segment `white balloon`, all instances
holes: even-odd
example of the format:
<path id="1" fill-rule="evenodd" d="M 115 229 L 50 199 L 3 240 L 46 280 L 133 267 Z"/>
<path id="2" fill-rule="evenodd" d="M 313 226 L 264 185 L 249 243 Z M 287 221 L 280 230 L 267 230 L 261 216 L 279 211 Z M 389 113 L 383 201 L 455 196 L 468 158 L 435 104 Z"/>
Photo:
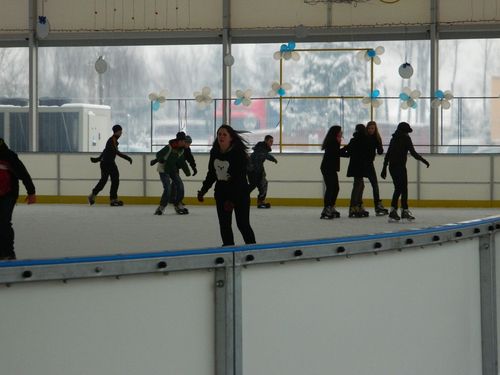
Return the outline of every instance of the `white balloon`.
<path id="1" fill-rule="evenodd" d="M 166 101 L 166 97 L 164 96 L 159 96 L 157 99 L 159 103 L 164 103 Z"/>
<path id="2" fill-rule="evenodd" d="M 357 57 L 360 61 L 364 61 L 365 60 L 366 52 L 367 51 L 362 50 L 364 51 L 360 51 L 357 53 Z"/>
<path id="3" fill-rule="evenodd" d="M 291 55 L 292 59 L 295 61 L 299 61 L 300 59 L 300 54 L 298 52 L 294 51 L 293 51 Z"/>
<path id="4" fill-rule="evenodd" d="M 362 99 L 362 103 L 366 105 L 370 105 L 371 101 L 371 98 L 367 97 L 366 97 Z"/>
<path id="5" fill-rule="evenodd" d="M 203 98 L 205 98 L 201 95 L 197 95 L 195 98 L 195 100 L 199 103 L 203 102 Z"/>
<path id="6" fill-rule="evenodd" d="M 409 107 L 408 108 L 408 103 L 405 101 L 401 102 L 401 105 L 400 105 L 402 109 L 408 109 Z"/>
<path id="7" fill-rule="evenodd" d="M 381 64 L 381 60 L 379 56 L 375 56 L 373 59 L 373 61 L 376 65 L 380 65 Z"/>
<path id="8" fill-rule="evenodd" d="M 433 101 L 432 99 L 431 106 L 433 108 L 437 108 L 441 105 L 441 101 L 438 99 L 434 99 Z"/>
<path id="9" fill-rule="evenodd" d="M 292 52 L 291 51 L 287 51 L 283 53 L 283 58 L 286 60 L 290 60 L 292 56 Z"/>
<path id="10" fill-rule="evenodd" d="M 420 97 L 421 96 L 421 92 L 418 90 L 413 90 L 411 93 L 411 98 L 416 99 Z"/>
<path id="11" fill-rule="evenodd" d="M 410 99 L 406 101 L 406 102 L 409 108 L 410 107 L 414 107 L 412 106 L 416 103 L 414 99 L 410 98 Z"/>
<path id="12" fill-rule="evenodd" d="M 247 89 L 243 94 L 244 97 L 246 98 L 250 98 L 252 94 L 252 90 L 251 89 Z"/>
<path id="13" fill-rule="evenodd" d="M 242 100 L 242 104 L 246 106 L 249 106 L 251 104 L 251 100 L 249 98 L 245 98 Z"/>
<path id="14" fill-rule="evenodd" d="M 454 96 L 453 95 L 451 91 L 448 90 L 444 92 L 444 97 L 446 100 L 450 100 L 453 99 Z"/>
<path id="15" fill-rule="evenodd" d="M 208 87 L 206 86 L 202 88 L 202 95 L 209 95 L 211 91 L 212 90 Z"/>
<path id="16" fill-rule="evenodd" d="M 280 60 L 282 57 L 281 53 L 282 52 L 278 51 L 273 54 L 273 58 L 276 60 Z"/>
<path id="17" fill-rule="evenodd" d="M 151 101 L 153 101 L 157 100 L 157 94 L 153 93 L 151 93 L 148 95 L 148 99 Z"/>
<path id="18" fill-rule="evenodd" d="M 381 55 L 385 52 L 385 48 L 383 46 L 379 46 L 375 48 L 375 51 L 377 55 Z"/>
<path id="19" fill-rule="evenodd" d="M 446 100 L 443 100 L 442 105 L 443 109 L 449 109 L 451 106 L 450 102 Z"/>
<path id="20" fill-rule="evenodd" d="M 236 90 L 236 96 L 239 98 L 244 96 L 244 92 L 241 90 Z"/>
<path id="21" fill-rule="evenodd" d="M 372 105 L 374 108 L 378 108 L 382 103 L 381 101 L 377 99 L 373 99 L 372 101 Z"/>
<path id="22" fill-rule="evenodd" d="M 108 67 L 108 65 L 106 61 L 104 60 L 103 56 L 99 56 L 99 57 L 96 61 L 94 67 L 95 65 L 95 70 L 100 74 L 102 74 L 106 72 Z"/>
<path id="23" fill-rule="evenodd" d="M 271 88 L 272 86 L 273 91 L 278 91 L 280 87 L 280 84 L 277 82 L 273 82 Z"/>
<path id="24" fill-rule="evenodd" d="M 404 93 L 409 96 L 411 96 L 412 91 L 411 90 L 409 87 L 404 87 L 403 89 L 403 93 Z"/>
<path id="25" fill-rule="evenodd" d="M 282 88 L 286 90 L 291 90 L 292 87 L 291 84 L 287 83 L 283 83 Z"/>

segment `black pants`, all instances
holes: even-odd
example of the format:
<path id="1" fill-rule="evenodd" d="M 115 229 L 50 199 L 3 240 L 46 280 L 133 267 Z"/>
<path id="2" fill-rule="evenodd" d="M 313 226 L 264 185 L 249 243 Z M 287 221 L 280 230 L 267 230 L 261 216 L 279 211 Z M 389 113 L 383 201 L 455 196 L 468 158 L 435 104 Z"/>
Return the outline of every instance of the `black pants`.
<path id="1" fill-rule="evenodd" d="M 373 163 L 372 163 L 368 169 L 367 172 L 367 177 L 369 180 L 372 187 L 373 193 L 374 206 L 376 207 L 379 203 L 380 201 L 380 197 L 378 183 L 376 172 Z"/>
<path id="2" fill-rule="evenodd" d="M 258 201 L 262 202 L 266 200 L 265 199 L 267 195 L 268 186 L 268 182 L 266 178 L 266 174 L 264 169 L 260 171 L 252 171 L 249 175 L 250 182 L 250 186 L 249 188 L 251 193 L 257 186 L 258 192 Z"/>
<path id="3" fill-rule="evenodd" d="M 244 195 L 236 202 L 232 202 L 236 219 L 237 226 L 241 233 L 246 244 L 252 244 L 256 242 L 254 232 L 250 225 L 249 217 L 250 209 L 250 195 Z M 224 196 L 215 196 L 218 217 L 219 221 L 221 237 L 223 242 L 223 246 L 229 246 L 234 245 L 234 238 L 232 228 L 232 216 L 233 208 L 229 202 Z"/>
<path id="4" fill-rule="evenodd" d="M 393 181 L 394 187 L 394 191 L 391 204 L 391 207 L 398 208 L 398 200 L 401 196 L 401 208 L 408 209 L 408 184 L 407 171 L 406 166 L 393 166 L 389 165 L 389 171 Z"/>
<path id="5" fill-rule="evenodd" d="M 337 172 L 322 172 L 324 181 L 326 187 L 324 195 L 324 207 L 331 206 L 335 206 L 339 191 L 339 183 L 338 176 Z"/>
<path id="6" fill-rule="evenodd" d="M 362 205 L 363 204 L 362 197 L 363 197 L 364 185 L 363 177 L 354 177 L 354 181 L 351 196 L 350 207 L 358 207 Z"/>
<path id="7" fill-rule="evenodd" d="M 8 194 L 8 195 L 0 197 L 0 259 L 4 258 L 10 258 L 15 259 L 14 244 L 14 231 L 12 225 L 12 216 L 14 208 L 16 202 L 16 198 L 13 194 Z"/>
<path id="8" fill-rule="evenodd" d="M 97 184 L 92 191 L 93 194 L 96 195 L 101 191 L 102 191 L 109 177 L 111 178 L 110 200 L 117 199 L 117 195 L 119 184 L 119 172 L 116 164 L 113 160 L 113 162 L 100 162 L 101 174 L 101 178 Z"/>

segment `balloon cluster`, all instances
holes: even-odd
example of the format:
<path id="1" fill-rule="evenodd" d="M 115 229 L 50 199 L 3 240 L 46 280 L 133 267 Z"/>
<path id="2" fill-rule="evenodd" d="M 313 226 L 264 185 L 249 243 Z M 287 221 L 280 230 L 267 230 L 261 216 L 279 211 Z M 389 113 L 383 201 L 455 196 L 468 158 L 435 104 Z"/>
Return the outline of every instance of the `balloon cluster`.
<path id="1" fill-rule="evenodd" d="M 380 99 L 378 99 L 380 92 L 377 88 L 370 93 L 370 96 L 366 97 L 365 96 L 362 100 L 363 105 L 367 107 L 371 107 L 375 108 L 379 107 L 382 103 Z"/>
<path id="2" fill-rule="evenodd" d="M 368 61 L 372 60 L 375 64 L 379 65 L 381 62 L 381 60 L 379 56 L 383 54 L 385 52 L 385 48 L 381 46 L 379 46 L 374 49 L 363 50 L 358 52 L 357 56 L 360 61 Z"/>
<path id="3" fill-rule="evenodd" d="M 269 93 L 270 96 L 274 96 L 277 95 L 281 97 L 285 96 L 286 94 L 286 90 L 289 90 L 293 87 L 288 83 L 284 83 L 280 85 L 280 83 L 276 81 L 271 85 L 272 89 Z"/>
<path id="4" fill-rule="evenodd" d="M 285 59 L 283 60 L 288 60 L 293 59 L 291 60 L 298 61 L 300 58 L 299 52 L 295 51 L 296 44 L 293 40 L 287 43 L 289 44 L 282 44 L 280 48 L 280 51 L 278 51 L 273 54 L 273 58 L 276 60 Z"/>
<path id="5" fill-rule="evenodd" d="M 208 87 L 203 87 L 201 91 L 202 92 L 195 92 L 194 95 L 196 101 L 198 105 L 198 108 L 203 109 L 205 108 L 213 102 L 213 100 L 211 96 L 211 89 Z"/>
<path id="6" fill-rule="evenodd" d="M 153 92 L 148 95 L 148 99 L 152 102 L 152 107 L 153 111 L 158 111 L 160 108 L 160 104 L 165 102 L 167 94 L 165 90 L 161 90 L 159 94 Z"/>
<path id="7" fill-rule="evenodd" d="M 417 106 L 416 99 L 420 98 L 421 92 L 418 90 L 411 90 L 410 88 L 406 87 L 404 89 L 403 87 L 403 92 L 399 94 L 399 98 L 402 100 L 400 107 L 403 109 L 416 108 Z"/>
<path id="8" fill-rule="evenodd" d="M 242 104 L 245 106 L 250 106 L 251 102 L 251 96 L 252 92 L 250 89 L 244 90 L 246 91 L 238 90 L 236 92 L 236 99 L 234 102 L 235 105 L 239 105 Z"/>
<path id="9" fill-rule="evenodd" d="M 450 102 L 453 98 L 453 93 L 449 90 L 443 92 L 442 90 L 437 90 L 434 96 L 435 98 L 431 103 L 432 108 L 437 108 L 440 106 L 444 109 L 448 109 L 452 106 Z"/>

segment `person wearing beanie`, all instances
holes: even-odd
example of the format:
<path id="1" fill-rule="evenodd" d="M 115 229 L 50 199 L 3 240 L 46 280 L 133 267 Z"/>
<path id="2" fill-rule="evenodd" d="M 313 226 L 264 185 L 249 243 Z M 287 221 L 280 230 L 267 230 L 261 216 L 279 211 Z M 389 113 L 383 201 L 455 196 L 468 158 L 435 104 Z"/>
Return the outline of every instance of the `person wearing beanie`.
<path id="1" fill-rule="evenodd" d="M 387 167 L 389 167 L 389 171 L 393 181 L 394 187 L 394 192 L 392 198 L 389 216 L 389 221 L 399 221 L 401 218 L 409 220 L 415 220 L 408 208 L 408 182 L 406 165 L 408 152 L 417 160 L 425 164 L 427 168 L 430 166 L 429 162 L 416 152 L 409 134 L 413 131 L 410 125 L 404 121 L 398 124 L 397 129 L 392 136 L 384 161 L 381 177 L 385 179 L 387 175 Z M 397 214 L 398 205 L 398 201 L 401 196 L 401 217 Z"/>
<path id="2" fill-rule="evenodd" d="M 250 181 L 250 193 L 257 187 L 258 189 L 257 208 L 271 208 L 270 203 L 265 202 L 266 196 L 267 196 L 268 182 L 266 178 L 266 173 L 264 167 L 264 162 L 268 160 L 277 164 L 278 162 L 275 157 L 270 154 L 274 139 L 271 135 L 266 135 L 263 141 L 258 142 L 253 148 L 253 152 L 250 157 L 250 169 L 249 173 Z"/>
<path id="3" fill-rule="evenodd" d="M 388 210 L 384 207 L 380 198 L 379 188 L 378 184 L 377 175 L 374 165 L 374 161 L 376 154 L 381 155 L 383 154 L 384 150 L 381 137 L 379 133 L 377 125 L 375 121 L 369 121 L 366 126 L 367 136 L 367 140 L 369 156 L 368 173 L 368 178 L 372 187 L 375 212 L 376 216 L 383 216 L 389 214 Z"/>
<path id="4" fill-rule="evenodd" d="M 19 195 L 19 179 L 23 182 L 27 192 L 26 203 L 31 204 L 36 203 L 35 187 L 29 174 L 25 166 L 18 157 L 16 153 L 10 150 L 2 138 L 0 138 L 0 261 L 5 260 L 12 260 L 16 259 L 16 255 L 14 251 L 14 232 L 12 224 L 12 217 L 14 208 Z"/>
<path id="5" fill-rule="evenodd" d="M 186 135 L 184 145 L 184 160 L 188 163 L 192 170 L 191 176 L 196 176 L 197 172 L 196 162 L 192 153 L 190 146 L 192 143 L 192 138 L 188 135 Z M 169 203 L 175 204 L 177 201 L 177 188 L 176 184 L 172 181 L 171 186 L 171 190 Z M 185 205 L 183 201 L 184 195 L 180 199 L 179 205 L 176 207 L 176 211 L 179 210 L 183 210 L 185 214 L 189 212 Z M 181 178 L 181 183 L 183 187 L 184 187 L 182 179 Z M 186 134 L 183 132 L 179 132 L 176 137 L 181 133 Z M 179 174 L 179 168 L 177 168 L 177 174 Z M 181 190 L 184 192 L 184 188 Z"/>
<path id="6" fill-rule="evenodd" d="M 178 132 L 175 139 L 171 139 L 168 144 L 155 154 L 158 162 L 157 170 L 163 187 L 163 191 L 159 205 L 154 214 L 157 215 L 162 215 L 170 200 L 172 192 L 171 185 L 175 185 L 176 194 L 173 203 L 177 214 L 187 214 L 190 212 L 181 204 L 184 197 L 184 186 L 179 174 L 179 169 L 182 169 L 187 176 L 191 175 L 190 171 L 185 161 L 184 154 L 185 150 L 186 134 L 183 132 Z"/>
<path id="7" fill-rule="evenodd" d="M 117 155 L 118 156 L 126 160 L 132 165 L 132 158 L 118 151 L 118 140 L 121 136 L 123 130 L 121 126 L 117 124 L 112 127 L 113 135 L 109 138 L 103 151 L 98 158 L 91 158 L 92 163 L 100 162 L 101 178 L 88 197 L 88 201 L 91 206 L 95 203 L 95 199 L 98 194 L 104 187 L 107 182 L 108 178 L 111 178 L 110 197 L 110 206 L 123 206 L 123 202 L 118 199 L 119 175 L 119 171 L 115 161 Z"/>

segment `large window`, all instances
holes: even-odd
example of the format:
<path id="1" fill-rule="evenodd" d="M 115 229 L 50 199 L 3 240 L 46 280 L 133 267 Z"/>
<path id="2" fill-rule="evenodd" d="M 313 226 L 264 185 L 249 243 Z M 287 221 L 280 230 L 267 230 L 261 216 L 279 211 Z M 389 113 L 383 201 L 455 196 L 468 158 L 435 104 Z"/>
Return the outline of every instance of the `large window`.
<path id="1" fill-rule="evenodd" d="M 500 39 L 476 39 L 474 40 L 442 40 L 439 45 L 440 53 L 439 85 L 442 90 L 451 90 L 455 97 L 451 102 L 451 107 L 447 110 L 440 110 L 440 124 L 442 152 L 500 152 L 500 62 L 498 58 L 500 54 Z"/>

